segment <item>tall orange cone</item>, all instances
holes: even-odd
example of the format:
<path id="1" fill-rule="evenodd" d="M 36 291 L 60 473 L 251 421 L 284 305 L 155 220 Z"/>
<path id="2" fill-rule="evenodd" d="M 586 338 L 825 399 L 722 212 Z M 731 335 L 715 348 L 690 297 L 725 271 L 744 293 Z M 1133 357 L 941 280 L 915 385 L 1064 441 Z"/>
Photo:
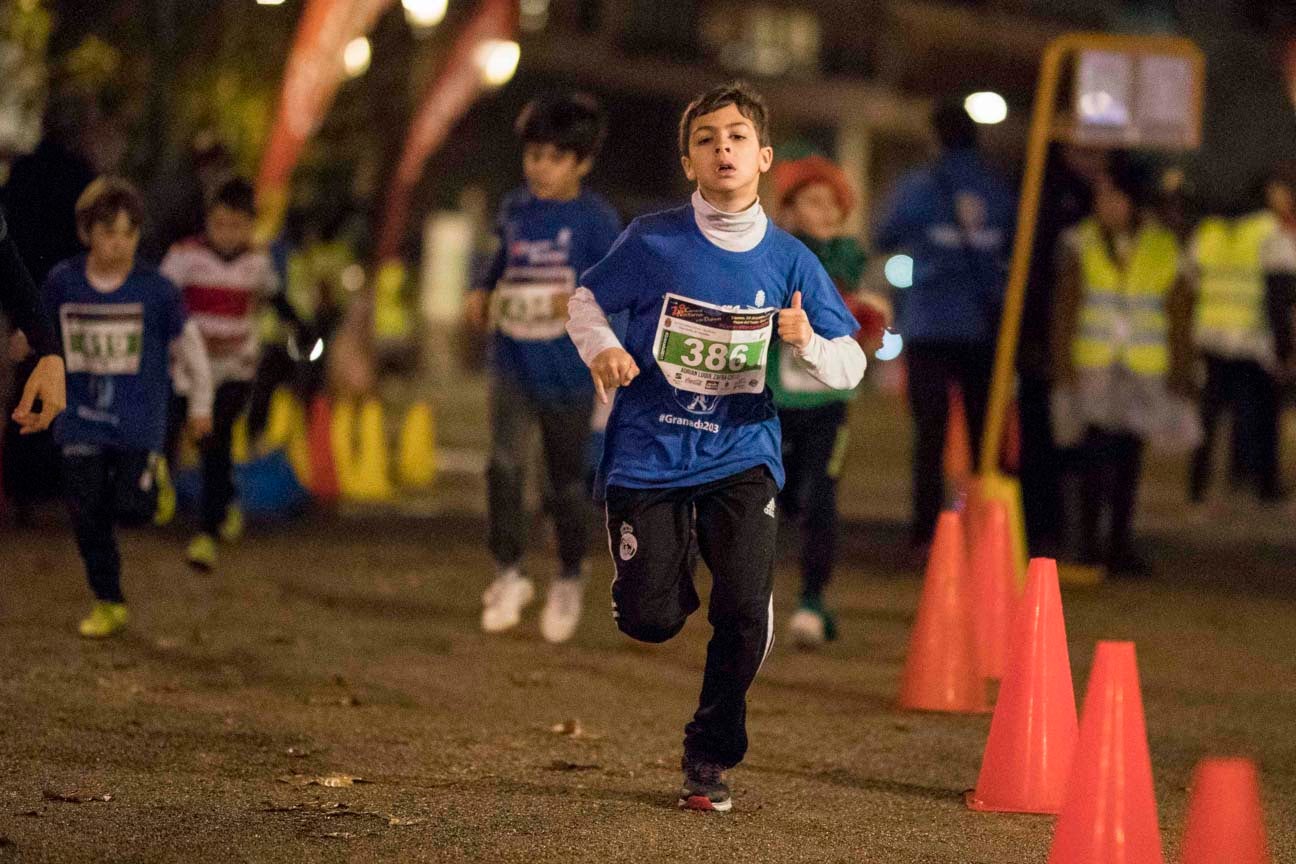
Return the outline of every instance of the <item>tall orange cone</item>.
<path id="1" fill-rule="evenodd" d="M 951 388 L 948 397 L 948 420 L 943 455 L 943 465 L 946 476 L 951 485 L 960 490 L 966 490 L 973 474 L 971 442 L 963 396 L 959 390 Z"/>
<path id="2" fill-rule="evenodd" d="M 1049 864 L 1164 864 L 1134 643 L 1101 641 L 1098 645 L 1083 708 L 1079 735 L 1063 808 L 1058 820 L 1048 860 Z"/>
<path id="3" fill-rule="evenodd" d="M 327 396 L 319 395 L 311 402 L 307 439 L 310 458 L 310 490 L 315 497 L 327 500 L 335 500 L 339 494 L 339 485 L 333 458 L 331 409 Z"/>
<path id="4" fill-rule="evenodd" d="M 1061 810 L 1078 734 L 1077 715 L 1056 564 L 1052 559 L 1035 559 L 1030 563 L 1027 592 L 1013 621 L 1010 657 L 996 704 L 976 789 L 968 795 L 967 804 L 973 810 L 995 812 L 1056 813 Z"/>
<path id="5" fill-rule="evenodd" d="M 1017 582 L 1014 574 L 1012 545 L 1007 509 L 1002 501 L 993 500 L 982 503 L 983 512 L 973 539 L 971 554 L 971 577 L 976 599 L 975 633 L 981 674 L 986 678 L 999 679 L 1004 675 L 1008 651 L 1010 626 L 1017 601 Z"/>
<path id="6" fill-rule="evenodd" d="M 911 632 L 899 701 L 901 708 L 962 713 L 983 713 L 988 711 L 984 680 L 979 672 L 972 630 L 973 603 L 967 571 L 961 514 L 947 510 L 939 518 L 928 562 L 916 619 Z"/>
<path id="7" fill-rule="evenodd" d="M 1202 760 L 1195 769 L 1188 806 L 1188 815 L 1182 847 L 1181 864 L 1270 864 L 1259 792 L 1258 772 L 1252 760 L 1240 758 L 1211 758 Z"/>

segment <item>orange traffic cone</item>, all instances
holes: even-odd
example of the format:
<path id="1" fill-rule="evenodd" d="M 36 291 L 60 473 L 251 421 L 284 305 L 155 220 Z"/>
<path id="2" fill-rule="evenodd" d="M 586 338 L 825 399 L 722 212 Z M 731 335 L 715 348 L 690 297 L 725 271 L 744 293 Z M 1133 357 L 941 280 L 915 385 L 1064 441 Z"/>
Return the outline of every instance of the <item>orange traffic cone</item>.
<path id="1" fill-rule="evenodd" d="M 1057 813 L 1061 809 L 1078 734 L 1076 709 L 1056 563 L 1050 559 L 1033 559 L 1029 569 L 1027 593 L 1013 622 L 1010 658 L 997 701 L 976 789 L 966 797 L 969 808 L 980 811 L 1039 813 Z"/>
<path id="2" fill-rule="evenodd" d="M 1195 769 L 1188 807 L 1188 815 L 1182 847 L 1182 864 L 1269 864 L 1271 858 L 1268 851 L 1259 793 L 1259 785 L 1256 766 L 1251 760 L 1240 758 L 1212 758 L 1201 761 Z"/>
<path id="3" fill-rule="evenodd" d="M 1164 864 L 1137 667 L 1134 642 L 1098 642 L 1083 709 L 1079 736 L 1069 777 L 1065 801 L 1058 820 L 1048 860 L 1049 864 Z"/>
<path id="4" fill-rule="evenodd" d="M 943 456 L 943 465 L 946 477 L 950 485 L 965 494 L 973 474 L 971 443 L 963 397 L 960 391 L 951 387 L 948 397 L 949 402 L 947 427 Z"/>
<path id="5" fill-rule="evenodd" d="M 326 500 L 335 500 L 339 494 L 338 478 L 333 459 L 332 442 L 332 426 L 331 409 L 327 397 L 320 395 L 313 400 L 310 407 L 310 419 L 307 436 L 310 459 L 310 473 L 311 483 L 310 490 L 315 497 Z"/>
<path id="6" fill-rule="evenodd" d="M 974 536 L 971 553 L 971 577 L 976 599 L 975 632 L 981 673 L 985 678 L 998 679 L 1003 677 L 1007 658 L 1010 626 L 1017 601 L 1016 579 L 1014 574 L 1012 545 L 1006 507 L 1002 501 L 984 501 L 977 532 Z"/>
<path id="7" fill-rule="evenodd" d="M 909 709 L 966 713 L 988 712 L 984 680 L 979 673 L 972 630 L 972 594 L 968 580 L 961 516 L 955 511 L 945 511 L 939 518 L 927 566 L 922 594 L 910 639 L 900 695 L 900 706 Z"/>

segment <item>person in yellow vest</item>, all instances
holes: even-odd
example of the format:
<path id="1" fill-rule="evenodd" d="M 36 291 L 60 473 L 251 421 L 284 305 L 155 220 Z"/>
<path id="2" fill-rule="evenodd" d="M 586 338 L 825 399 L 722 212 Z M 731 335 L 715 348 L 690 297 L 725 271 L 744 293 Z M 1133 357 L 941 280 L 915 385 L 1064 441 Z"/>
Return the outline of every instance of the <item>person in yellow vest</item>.
<path id="1" fill-rule="evenodd" d="M 1141 575 L 1149 569 L 1133 549 L 1132 524 L 1145 442 L 1172 423 L 1172 395 L 1192 392 L 1190 341 L 1192 293 L 1181 267 L 1181 249 L 1173 234 L 1145 209 L 1152 188 L 1145 173 L 1123 159 L 1115 159 L 1107 174 L 1096 186 L 1093 214 L 1061 237 L 1053 348 L 1058 386 L 1071 393 L 1072 425 L 1081 430 L 1082 480 L 1080 564 L 1106 566 L 1112 575 Z M 1099 529 L 1105 517 L 1111 521 L 1105 537 Z"/>
<path id="2" fill-rule="evenodd" d="M 1262 500 L 1277 500 L 1281 495 L 1278 480 L 1278 399 L 1277 366 L 1273 334 L 1267 311 L 1263 251 L 1278 227 L 1278 217 L 1267 208 L 1231 218 L 1216 215 L 1202 220 L 1192 235 L 1188 261 L 1197 292 L 1193 340 L 1205 364 L 1205 382 L 1200 404 L 1203 439 L 1192 460 L 1189 475 L 1189 498 L 1195 505 L 1205 502 L 1212 474 L 1212 455 L 1220 422 L 1226 410 L 1232 417 L 1232 456 L 1230 474 L 1235 484 L 1251 483 Z"/>
<path id="3" fill-rule="evenodd" d="M 1274 168 L 1266 185 L 1266 204 L 1276 220 L 1276 230 L 1268 236 L 1261 250 L 1261 256 L 1266 285 L 1266 302 L 1269 320 L 1273 333 L 1280 394 L 1276 407 L 1281 415 L 1281 392 L 1296 379 L 1296 161 L 1285 161 Z M 1283 462 L 1275 456 L 1275 463 L 1280 466 Z"/>

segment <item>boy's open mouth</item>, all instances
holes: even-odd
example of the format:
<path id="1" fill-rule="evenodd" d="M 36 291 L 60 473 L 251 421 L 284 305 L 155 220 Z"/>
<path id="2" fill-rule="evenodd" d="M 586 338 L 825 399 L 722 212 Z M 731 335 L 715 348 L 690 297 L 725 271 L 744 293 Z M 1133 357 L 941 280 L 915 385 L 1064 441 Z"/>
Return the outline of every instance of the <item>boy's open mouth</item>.
<path id="1" fill-rule="evenodd" d="M 717 167 L 717 173 L 721 176 L 732 176 L 737 170 L 735 164 L 728 162 L 721 162 Z"/>

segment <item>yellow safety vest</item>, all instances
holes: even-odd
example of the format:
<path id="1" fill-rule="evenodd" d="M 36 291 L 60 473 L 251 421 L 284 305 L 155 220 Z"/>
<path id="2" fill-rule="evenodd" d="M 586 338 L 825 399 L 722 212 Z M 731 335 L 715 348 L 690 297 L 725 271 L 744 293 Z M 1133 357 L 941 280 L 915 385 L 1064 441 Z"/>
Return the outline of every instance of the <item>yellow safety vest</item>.
<path id="1" fill-rule="evenodd" d="M 1217 350 L 1229 355 L 1244 355 L 1262 359 L 1273 350 L 1264 309 L 1264 276 L 1261 258 L 1262 245 L 1277 226 L 1276 219 L 1266 211 L 1234 220 L 1215 217 L 1205 220 L 1195 232 L 1193 246 L 1194 258 L 1199 278 L 1195 322 L 1195 338 L 1204 348 Z"/>
<path id="2" fill-rule="evenodd" d="M 1169 367 L 1167 299 L 1178 274 L 1179 247 L 1172 233 L 1155 223 L 1145 224 L 1137 233 L 1125 270 L 1112 261 L 1096 220 L 1088 219 L 1079 226 L 1081 276 L 1084 292 L 1078 330 L 1072 345 L 1073 362 L 1078 370 L 1094 370 L 1120 364 L 1137 376 L 1165 376 Z"/>

